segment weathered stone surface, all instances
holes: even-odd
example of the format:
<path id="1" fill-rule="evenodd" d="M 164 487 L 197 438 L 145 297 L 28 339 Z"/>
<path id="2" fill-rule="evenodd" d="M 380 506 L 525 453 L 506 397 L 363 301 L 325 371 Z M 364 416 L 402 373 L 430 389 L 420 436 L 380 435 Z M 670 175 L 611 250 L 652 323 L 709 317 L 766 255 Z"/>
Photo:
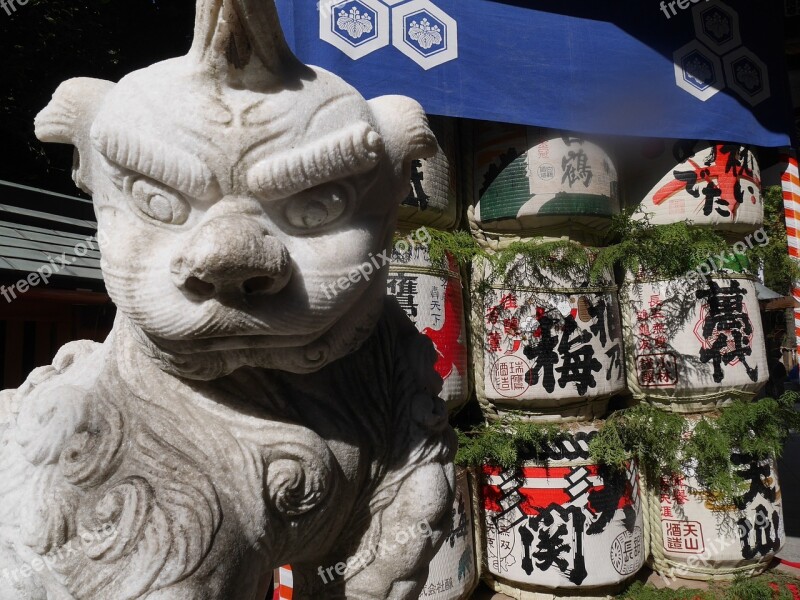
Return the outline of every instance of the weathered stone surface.
<path id="1" fill-rule="evenodd" d="M 411 161 L 430 156 L 437 148 L 420 106 L 409 98 L 387 97 L 367 101 L 334 74 L 300 64 L 285 45 L 271 0 L 199 0 L 194 44 L 189 55 L 134 72 L 117 83 L 88 79 L 65 81 L 36 120 L 38 138 L 76 146 L 74 179 L 96 202 L 105 280 L 120 314 L 106 343 L 75 342 L 62 348 L 52 365 L 35 370 L 20 389 L 0 393 L 0 598 L 27 600 L 263 600 L 273 568 L 291 562 L 308 598 L 404 599 L 417 597 L 431 560 L 447 531 L 454 484 L 452 459 L 455 443 L 433 366 L 437 355 L 393 301 L 385 299 L 386 271 L 357 276 L 359 266 L 389 248 L 401 199 L 408 193 Z M 417 529 L 426 536 L 397 535 Z M 319 575 L 334 566 L 332 579 Z"/>

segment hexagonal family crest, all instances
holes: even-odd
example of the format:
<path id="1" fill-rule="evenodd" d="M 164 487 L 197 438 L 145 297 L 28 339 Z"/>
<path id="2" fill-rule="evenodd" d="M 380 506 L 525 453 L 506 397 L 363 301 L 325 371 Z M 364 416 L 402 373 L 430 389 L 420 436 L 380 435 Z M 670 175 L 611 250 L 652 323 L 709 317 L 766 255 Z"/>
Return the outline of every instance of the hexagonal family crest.
<path id="1" fill-rule="evenodd" d="M 428 70 L 458 57 L 458 34 L 456 21 L 428 0 L 413 0 L 394 9 L 392 14 L 393 28 L 393 45 L 404 54 L 424 69 Z"/>
<path id="2" fill-rule="evenodd" d="M 734 10 L 718 0 L 710 4 L 699 4 L 693 8 L 693 20 L 697 39 L 676 50 L 673 57 L 676 85 L 702 101 L 706 101 L 727 87 L 753 106 L 770 97 L 769 79 L 767 66 L 751 51 L 743 45 L 739 28 L 739 16 Z"/>
<path id="3" fill-rule="evenodd" d="M 741 45 L 741 39 L 738 14 L 734 10 L 720 2 L 716 2 L 708 4 L 700 4 L 693 8 L 693 17 L 696 37 L 718 54 L 723 54 Z"/>
<path id="4" fill-rule="evenodd" d="M 390 42 L 390 21 L 389 8 L 377 0 L 325 0 L 319 3 L 320 25 L 320 38 L 336 47 L 352 59 L 357 60 L 381 48 L 388 46 Z"/>
<path id="5" fill-rule="evenodd" d="M 674 67 L 677 86 L 704 102 L 724 88 L 723 70 L 721 62 L 717 56 L 698 41 L 693 41 L 678 49 L 674 54 Z"/>
<path id="6" fill-rule="evenodd" d="M 458 55 L 458 28 L 455 20 L 429 0 L 413 0 L 396 7 L 398 0 L 323 0 L 319 3 L 320 15 L 320 38 L 334 46 L 351 58 L 355 60 L 389 45 L 391 36 L 392 44 L 405 55 L 426 70 L 456 59 Z"/>

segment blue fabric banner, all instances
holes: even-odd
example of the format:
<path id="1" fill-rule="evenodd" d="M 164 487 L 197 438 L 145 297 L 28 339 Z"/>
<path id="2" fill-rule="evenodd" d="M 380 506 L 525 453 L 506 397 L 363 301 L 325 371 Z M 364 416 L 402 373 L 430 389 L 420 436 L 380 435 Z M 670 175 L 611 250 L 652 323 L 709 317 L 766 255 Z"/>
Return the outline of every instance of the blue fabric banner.
<path id="1" fill-rule="evenodd" d="M 369 98 L 386 94 L 404 94 L 418 99 L 429 113 L 543 126 L 582 132 L 676 138 L 724 140 L 772 147 L 789 145 L 793 129 L 784 60 L 782 2 L 742 0 L 616 0 L 557 2 L 549 0 L 276 0 L 288 41 L 303 61 L 336 72 Z"/>

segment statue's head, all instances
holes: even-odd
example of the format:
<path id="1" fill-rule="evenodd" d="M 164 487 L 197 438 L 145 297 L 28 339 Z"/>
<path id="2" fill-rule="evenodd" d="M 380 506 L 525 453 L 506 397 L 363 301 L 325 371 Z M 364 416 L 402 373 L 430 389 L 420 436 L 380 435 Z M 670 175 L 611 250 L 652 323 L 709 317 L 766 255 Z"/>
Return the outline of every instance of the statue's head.
<path id="1" fill-rule="evenodd" d="M 198 0 L 194 43 L 187 56 L 162 62 L 128 75 L 118 83 L 91 79 L 73 79 L 62 84 L 36 121 L 36 135 L 43 141 L 75 145 L 75 184 L 94 197 L 102 255 L 102 267 L 109 294 L 150 351 L 175 372 L 194 378 L 212 379 L 246 365 L 303 372 L 315 370 L 352 351 L 369 335 L 382 310 L 385 285 L 382 275 L 352 277 L 363 264 L 390 246 L 399 200 L 407 191 L 411 161 L 432 155 L 437 147 L 420 106 L 406 97 L 384 97 L 367 102 L 352 87 L 327 71 L 302 65 L 286 47 L 272 0 Z"/>

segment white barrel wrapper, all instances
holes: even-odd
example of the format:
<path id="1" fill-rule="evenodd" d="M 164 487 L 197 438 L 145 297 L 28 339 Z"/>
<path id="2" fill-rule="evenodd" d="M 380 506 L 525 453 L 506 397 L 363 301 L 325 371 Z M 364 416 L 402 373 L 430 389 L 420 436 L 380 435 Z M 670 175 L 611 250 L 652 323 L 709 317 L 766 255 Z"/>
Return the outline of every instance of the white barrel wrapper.
<path id="1" fill-rule="evenodd" d="M 479 582 L 479 577 L 475 547 L 472 499 L 467 470 L 459 468 L 457 472 L 456 485 L 456 495 L 451 513 L 452 521 L 452 531 L 431 563 L 428 579 L 420 596 L 420 600 L 465 600 L 469 598 Z"/>
<path id="2" fill-rule="evenodd" d="M 745 276 L 731 276 L 708 278 L 706 284 L 698 286 L 682 280 L 666 281 L 636 281 L 630 278 L 620 290 L 625 336 L 628 386 L 634 396 L 677 412 L 702 412 L 727 404 L 738 398 L 751 399 L 769 379 L 764 337 L 756 291 L 752 279 Z"/>
<path id="3" fill-rule="evenodd" d="M 671 142 L 662 146 L 661 150 L 640 157 L 630 168 L 627 203 L 635 206 L 640 203 L 641 214 L 646 215 L 652 225 L 663 225 L 686 221 L 709 226 L 721 232 L 742 235 L 756 230 L 763 224 L 764 210 L 761 189 L 761 176 L 758 162 L 752 150 L 739 144 Z"/>
<path id="4" fill-rule="evenodd" d="M 483 513 L 481 542 L 485 567 L 484 579 L 497 591 L 522 599 L 545 598 L 556 590 L 568 591 L 572 595 L 585 591 L 590 596 L 595 588 L 613 588 L 636 574 L 643 565 L 646 557 L 644 534 L 643 505 L 640 495 L 638 470 L 632 461 L 625 470 L 612 475 L 593 464 L 587 447 L 595 430 L 590 424 L 572 430 L 570 437 L 556 446 L 548 463 L 528 461 L 511 470 L 494 467 L 483 467 L 480 491 Z"/>
<path id="5" fill-rule="evenodd" d="M 472 347 L 477 396 L 487 418 L 495 418 L 511 411 L 520 411 L 525 419 L 558 421 L 588 419 L 604 415 L 610 396 L 625 390 L 624 358 L 616 287 L 608 279 L 599 287 L 588 286 L 585 282 L 560 280 L 555 275 L 548 277 L 547 285 L 523 280 L 509 285 L 502 276 L 494 274 L 488 261 L 476 260 L 473 266 L 472 309 L 473 333 Z"/>
<path id="6" fill-rule="evenodd" d="M 577 240 L 598 240 L 610 224 L 611 217 L 619 212 L 616 169 L 609 155 L 596 144 L 577 136 L 551 130 L 496 123 L 479 122 L 474 129 L 475 174 L 473 197 L 474 208 L 473 219 L 482 231 L 494 233 L 512 233 L 524 236 L 555 236 L 568 235 Z"/>
<path id="7" fill-rule="evenodd" d="M 459 161 L 457 157 L 456 127 L 453 119 L 430 116 L 429 123 L 437 139 L 439 147 L 436 155 L 428 159 L 414 160 L 412 166 L 411 191 L 401 204 L 399 212 L 399 225 L 401 229 L 414 229 L 422 225 L 429 226 L 444 230 L 449 230 L 456 227 L 460 218 L 458 189 L 460 181 L 458 170 Z"/>
<path id="8" fill-rule="evenodd" d="M 678 477 L 662 480 L 659 496 L 648 500 L 648 518 L 651 530 L 651 555 L 654 569 L 665 578 L 700 579 L 730 579 L 739 574 L 758 573 L 766 568 L 785 542 L 782 494 L 773 460 L 756 460 L 732 449 L 732 459 L 736 469 L 744 481 L 740 496 L 730 505 L 722 505 L 698 481 L 692 468 Z"/>
<path id="9" fill-rule="evenodd" d="M 439 264 L 432 263 L 427 245 L 416 242 L 398 250 L 399 242 L 393 251 L 387 284 L 387 294 L 394 296 L 419 331 L 431 338 L 439 357 L 435 368 L 443 379 L 444 385 L 441 395 L 452 414 L 469 400 L 469 391 L 467 333 L 465 320 L 462 282 L 459 267 L 454 258 L 449 255 Z"/>

